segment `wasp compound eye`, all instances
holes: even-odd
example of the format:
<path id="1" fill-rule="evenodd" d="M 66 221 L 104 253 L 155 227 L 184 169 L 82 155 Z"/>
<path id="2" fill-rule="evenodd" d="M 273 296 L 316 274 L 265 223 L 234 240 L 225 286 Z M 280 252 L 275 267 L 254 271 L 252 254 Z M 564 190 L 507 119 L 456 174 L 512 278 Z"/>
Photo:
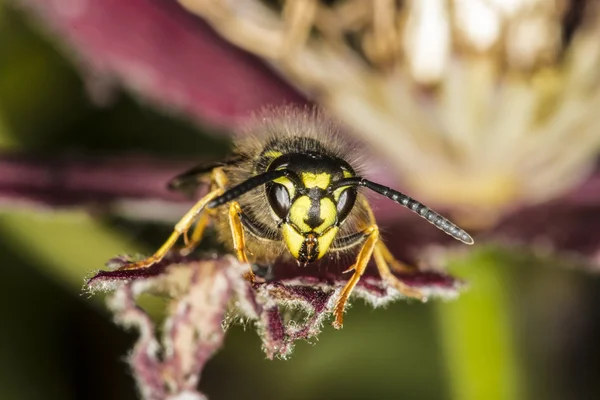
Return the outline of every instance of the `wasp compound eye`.
<path id="1" fill-rule="evenodd" d="M 286 187 L 280 184 L 276 183 L 270 183 L 266 185 L 267 198 L 271 207 L 274 212 L 279 218 L 284 219 L 287 215 L 291 205 L 290 197 Z"/>
<path id="2" fill-rule="evenodd" d="M 338 221 L 340 222 L 344 221 L 350 212 L 353 208 L 356 200 L 357 193 L 354 188 L 348 188 L 341 193 L 337 202 Z"/>

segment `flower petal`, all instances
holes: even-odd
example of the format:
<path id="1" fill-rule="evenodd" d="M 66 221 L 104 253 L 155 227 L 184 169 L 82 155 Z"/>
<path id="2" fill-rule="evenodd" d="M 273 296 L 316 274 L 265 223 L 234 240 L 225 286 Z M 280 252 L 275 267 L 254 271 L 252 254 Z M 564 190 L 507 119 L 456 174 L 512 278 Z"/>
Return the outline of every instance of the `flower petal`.
<path id="1" fill-rule="evenodd" d="M 236 297 L 235 308 L 231 309 L 225 323 L 248 319 L 254 321 L 263 343 L 263 348 L 268 358 L 280 357 L 285 358 L 291 354 L 295 340 L 313 338 L 319 334 L 325 320 L 331 316 L 337 297 L 349 276 L 333 272 L 320 273 L 318 266 L 301 268 L 283 264 L 276 266 L 278 276 L 271 280 L 257 282 L 252 286 L 243 280 L 244 269 L 248 267 L 238 263 L 229 256 L 221 259 L 203 260 L 172 255 L 147 269 L 100 271 L 87 281 L 87 290 L 91 292 L 119 290 L 123 285 L 131 286 L 131 291 L 137 295 L 142 292 L 163 293 L 175 299 L 177 305 L 173 310 L 198 308 L 198 312 L 206 314 L 207 305 L 202 302 L 195 303 L 207 296 L 213 299 L 212 306 L 219 298 Z M 398 279 L 405 284 L 418 289 L 429 298 L 438 297 L 449 298 L 456 297 L 463 283 L 443 273 L 432 271 L 416 271 L 411 273 L 397 275 Z M 375 307 L 406 298 L 387 284 L 373 271 L 369 271 L 359 282 L 353 294 Z M 217 262 L 221 269 L 214 269 L 216 275 L 225 274 L 228 284 L 217 285 L 218 277 L 193 280 L 197 269 L 205 269 Z M 109 262 L 111 268 L 119 268 L 132 260 L 125 256 L 114 259 Z M 229 295 L 218 295 L 212 291 L 225 286 L 230 288 Z M 216 313 L 208 313 L 216 317 L 202 323 L 212 326 L 217 324 Z M 174 329 L 176 315 L 171 315 L 167 323 L 170 329 Z M 203 358 L 203 362 L 212 354 L 213 348 L 209 344 Z M 189 350 L 180 350 L 187 354 L 180 354 L 178 360 L 187 360 Z M 184 317 L 185 321 L 198 321 L 199 318 Z M 300 311 L 301 317 L 290 318 L 291 310 L 296 316 Z M 202 284 L 200 291 L 197 286 L 209 280 L 211 285 Z M 205 342 L 198 342 L 197 346 L 205 346 Z M 200 371 L 198 365 L 194 371 Z"/>
<path id="2" fill-rule="evenodd" d="M 97 85 L 97 81 L 116 80 L 143 97 L 163 106 L 188 114 L 197 120 L 223 126 L 231 126 L 237 117 L 242 117 L 266 105 L 287 102 L 303 102 L 300 96 L 257 59 L 220 39 L 203 21 L 187 12 L 174 1 L 132 0 L 105 0 L 97 2 L 77 0 L 20 0 L 22 4 L 39 16 L 40 21 L 49 26 L 73 48 L 84 66 L 91 68 L 94 81 L 91 86 Z"/>
<path id="3" fill-rule="evenodd" d="M 568 206 L 557 200 L 546 204 L 521 210 L 516 212 L 505 220 L 492 232 L 486 237 L 493 237 L 494 241 L 510 246 L 522 248 L 539 256 L 543 259 L 553 260 L 563 264 L 596 272 L 600 271 L 600 218 L 600 205 Z"/>
<path id="4" fill-rule="evenodd" d="M 225 335 L 221 325 L 233 294 L 236 279 L 242 280 L 242 274 L 236 272 L 235 265 L 230 265 L 231 257 L 218 260 L 209 260 L 201 263 L 191 262 L 184 268 L 172 268 L 167 271 L 165 263 L 155 265 L 150 271 L 142 270 L 145 274 L 140 275 L 139 271 L 112 271 L 113 277 L 96 277 L 87 284 L 91 290 L 107 290 L 111 281 L 116 291 L 109 299 L 109 306 L 115 314 L 117 322 L 126 327 L 133 327 L 140 331 L 140 337 L 129 359 L 135 377 L 144 399 L 155 400 L 170 398 L 205 398 L 197 390 L 200 373 L 207 361 L 221 346 Z M 157 339 L 154 325 L 142 309 L 137 306 L 136 297 L 143 292 L 162 291 L 175 300 L 162 329 L 163 335 Z M 125 257 L 111 260 L 114 267 L 127 261 Z M 132 279 L 130 274 L 135 274 L 138 279 Z M 129 273 L 129 278 L 123 279 L 125 273 Z M 115 285 L 118 280 L 121 284 Z"/>
<path id="5" fill-rule="evenodd" d="M 124 285 L 116 291 L 109 301 L 109 306 L 116 316 L 116 321 L 125 327 L 137 329 L 140 335 L 134 349 L 129 357 L 129 361 L 134 370 L 139 389 L 142 394 L 144 399 L 162 399 L 166 397 L 165 388 L 161 374 L 159 355 L 160 346 L 154 335 L 155 327 L 148 315 L 137 306 L 131 285 Z"/>
<path id="6" fill-rule="evenodd" d="M 189 162 L 176 162 L 141 156 L 113 157 L 22 154 L 14 154 L 0 155 L 0 204 L 5 207 L 32 207 L 41 209 L 71 207 L 82 207 L 109 210 L 117 214 L 134 218 L 174 221 L 184 214 L 191 205 L 191 200 L 180 193 L 167 191 L 167 183 L 171 179 L 194 164 Z"/>

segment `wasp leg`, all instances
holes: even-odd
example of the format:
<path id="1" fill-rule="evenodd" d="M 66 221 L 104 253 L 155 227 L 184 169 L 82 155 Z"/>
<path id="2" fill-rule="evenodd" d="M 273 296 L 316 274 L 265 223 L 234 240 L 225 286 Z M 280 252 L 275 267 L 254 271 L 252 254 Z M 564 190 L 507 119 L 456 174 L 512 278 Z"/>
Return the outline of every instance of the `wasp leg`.
<path id="1" fill-rule="evenodd" d="M 179 250 L 182 255 L 188 255 L 200 244 L 207 226 L 209 224 L 211 215 L 208 213 L 212 210 L 206 210 L 201 213 L 197 220 L 196 224 L 192 233 L 191 237 L 188 237 L 188 231 L 184 231 L 183 235 L 185 246 Z M 221 168 L 213 168 L 211 176 L 212 185 L 218 189 L 222 189 L 224 191 L 228 182 L 228 178 Z M 193 170 L 187 173 L 191 175 Z M 207 171 L 205 168 L 201 172 Z"/>
<path id="2" fill-rule="evenodd" d="M 420 299 L 424 299 L 423 294 L 419 291 L 408 286 L 400 281 L 393 275 L 385 258 L 395 260 L 387 248 L 380 240 L 378 226 L 376 225 L 373 213 L 366 201 L 364 205 L 368 214 L 371 225 L 363 232 L 366 239 L 357 257 L 356 263 L 344 272 L 349 272 L 354 270 L 354 273 L 343 289 L 334 307 L 334 314 L 335 320 L 333 325 L 336 329 L 340 329 L 343 324 L 343 312 L 348 299 L 352 291 L 362 276 L 371 257 L 374 258 L 380 274 L 384 281 L 406 296 Z M 354 234 L 349 236 L 353 237 L 353 241 L 358 241 L 358 236 Z"/>
<path id="3" fill-rule="evenodd" d="M 337 330 L 343 327 L 343 315 L 346 304 L 351 293 L 363 274 L 372 255 L 379 237 L 379 231 L 377 225 L 372 225 L 364 231 L 364 235 L 367 237 L 357 257 L 355 264 L 346 271 L 354 270 L 354 273 L 342 290 L 337 300 L 333 311 L 335 320 L 333 325 Z"/>
<path id="4" fill-rule="evenodd" d="M 221 195 L 225 191 L 222 189 L 216 189 L 209 193 L 196 203 L 175 226 L 174 231 L 164 244 L 151 256 L 141 261 L 129 264 L 120 269 L 132 269 L 145 268 L 161 260 L 173 246 L 181 235 L 186 233 L 194 222 L 198 215 L 203 211 L 207 204 L 215 198 Z"/>
<path id="5" fill-rule="evenodd" d="M 384 281 L 385 281 L 405 296 L 424 300 L 425 296 L 420 291 L 405 284 L 396 278 L 391 271 L 385 256 L 386 251 L 393 260 L 394 260 L 392 255 L 382 242 L 378 242 L 375 247 L 373 255 L 380 275 Z M 404 273 L 407 270 L 403 269 Z M 398 261 L 399 266 L 401 265 Z"/>
<path id="6" fill-rule="evenodd" d="M 225 190 L 226 185 L 228 184 L 228 180 L 227 176 L 224 171 L 220 168 L 215 168 L 213 171 L 211 178 L 214 184 L 217 188 Z"/>
<path id="7" fill-rule="evenodd" d="M 234 201 L 230 203 L 229 212 L 229 221 L 232 234 L 234 250 L 238 259 L 242 263 L 250 264 L 246 255 L 244 233 L 241 219 L 242 211 L 238 202 Z M 255 281 L 255 276 L 251 268 L 245 275 L 245 278 L 252 283 Z"/>
<path id="8" fill-rule="evenodd" d="M 416 266 L 409 265 L 402 263 L 395 258 L 384 243 L 380 241 L 378 243 L 378 247 L 381 254 L 386 263 L 393 271 L 401 273 L 411 272 L 415 272 L 417 270 Z M 374 214 L 369 204 L 365 201 L 361 202 L 367 213 L 369 220 L 371 224 L 375 224 L 375 219 Z"/>
<path id="9" fill-rule="evenodd" d="M 379 242 L 378 245 L 379 250 L 383 258 L 392 271 L 400 273 L 415 272 L 417 271 L 417 267 L 412 265 L 406 264 L 401 262 L 394 257 L 388 248 L 383 242 Z"/>
<path id="10" fill-rule="evenodd" d="M 197 220 L 196 224 L 192 233 L 191 237 L 188 238 L 187 232 L 184 233 L 184 240 L 185 246 L 179 250 L 182 255 L 189 255 L 200 243 L 202 239 L 207 226 L 210 221 L 210 216 L 205 210 Z"/>

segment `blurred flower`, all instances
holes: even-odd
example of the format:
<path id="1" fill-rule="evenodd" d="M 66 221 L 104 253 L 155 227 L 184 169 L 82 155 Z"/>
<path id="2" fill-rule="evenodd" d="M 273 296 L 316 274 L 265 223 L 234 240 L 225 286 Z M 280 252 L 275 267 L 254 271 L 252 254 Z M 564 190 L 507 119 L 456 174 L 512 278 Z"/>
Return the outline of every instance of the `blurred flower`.
<path id="1" fill-rule="evenodd" d="M 297 339 L 311 339 L 320 333 L 324 320 L 331 315 L 336 298 L 344 283 L 339 275 L 325 275 L 279 276 L 250 285 L 243 277 L 249 265 L 239 264 L 232 255 L 223 258 L 201 259 L 173 255 L 148 269 L 134 270 L 120 270 L 116 269 L 131 261 L 127 256 L 111 260 L 108 265 L 113 271 L 100 271 L 88 281 L 86 288 L 90 293 L 114 291 L 108 302 L 119 324 L 138 330 L 140 337 L 129 359 L 143 399 L 169 399 L 182 398 L 201 399 L 205 397 L 196 391 L 204 365 L 222 345 L 226 327 L 235 322 L 253 325 L 261 338 L 263 349 L 268 358 L 289 356 Z M 420 290 L 429 297 L 455 297 L 461 283 L 443 274 L 434 272 L 399 275 L 403 282 Z M 383 283 L 380 277 L 365 276 L 355 289 L 355 296 L 362 298 L 374 307 L 382 306 L 403 296 Z M 137 297 L 144 293 L 165 296 L 171 299 L 168 316 L 163 324 L 160 338 L 151 319 L 136 303 Z M 315 269 L 304 269 L 308 274 Z M 278 275 L 283 272 L 281 268 L 277 268 Z"/>
<path id="2" fill-rule="evenodd" d="M 279 9 L 259 0 L 246 1 L 242 7 L 220 0 L 179 0 L 185 7 L 209 21 L 217 31 L 233 43 L 270 61 L 293 83 L 325 104 L 384 154 L 412 192 L 438 203 L 464 209 L 475 223 L 492 222 L 504 212 L 517 206 L 545 201 L 571 189 L 586 176 L 593 165 L 600 141 L 600 120 L 595 114 L 600 102 L 600 50 L 596 43 L 600 39 L 599 8 L 594 2 L 554 0 L 466 0 L 456 1 L 430 0 L 399 2 L 388 0 L 369 2 L 352 0 L 329 2 L 315 1 L 284 1 Z"/>
<path id="3" fill-rule="evenodd" d="M 91 97 L 101 103 L 107 101 L 116 84 L 121 84 L 145 100 L 149 100 L 165 108 L 191 117 L 204 124 L 208 123 L 218 126 L 231 126 L 236 120 L 263 106 L 283 101 L 302 102 L 301 98 L 287 85 L 275 77 L 254 57 L 237 49 L 223 41 L 204 23 L 185 11 L 173 1 L 133 0 L 125 2 L 118 0 L 104 0 L 100 3 L 81 0 L 59 1 L 15 0 L 15 3 L 39 15 L 42 27 L 61 37 L 73 58 L 82 68 Z"/>
<path id="4" fill-rule="evenodd" d="M 133 219 L 161 221 L 172 221 L 183 215 L 192 204 L 189 200 L 180 194 L 167 191 L 165 183 L 178 174 L 194 165 L 194 162 L 158 160 L 152 157 L 133 155 L 108 157 L 71 154 L 29 154 L 9 153 L 0 155 L 0 204 L 5 208 L 34 208 L 40 211 L 67 207 L 84 208 L 92 212 L 107 212 Z"/>
<path id="5" fill-rule="evenodd" d="M 291 82 L 326 106 L 387 157 L 384 161 L 401 176 L 408 191 L 427 202 L 450 208 L 461 224 L 486 231 L 486 237 L 502 237 L 514 243 L 541 244 L 544 249 L 569 242 L 568 250 L 582 250 L 575 238 L 594 236 L 589 224 L 575 224 L 576 213 L 590 213 L 591 209 L 574 208 L 571 199 L 552 201 L 570 191 L 590 193 L 586 179 L 594 168 L 600 141 L 600 119 L 595 115 L 600 102 L 600 20 L 600 7 L 593 1 L 539 0 L 465 0 L 457 1 L 429 0 L 402 2 L 388 1 L 283 1 L 280 8 L 259 0 L 245 2 L 241 8 L 222 1 L 179 0 L 185 7 L 209 21 L 229 41 L 268 60 Z M 530 226 L 531 215 L 550 217 L 560 214 L 563 220 L 536 218 L 545 224 Z M 598 248 L 585 250 L 597 262 Z"/>

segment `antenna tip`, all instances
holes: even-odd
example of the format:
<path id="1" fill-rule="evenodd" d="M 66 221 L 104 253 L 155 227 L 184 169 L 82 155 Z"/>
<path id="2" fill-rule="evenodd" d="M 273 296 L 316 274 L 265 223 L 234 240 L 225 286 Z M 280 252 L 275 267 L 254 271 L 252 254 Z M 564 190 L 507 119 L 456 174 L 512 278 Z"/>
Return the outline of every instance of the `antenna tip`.
<path id="1" fill-rule="evenodd" d="M 474 244 L 474 240 L 469 234 L 464 231 L 459 235 L 458 239 L 464 243 L 468 245 L 472 245 Z"/>

